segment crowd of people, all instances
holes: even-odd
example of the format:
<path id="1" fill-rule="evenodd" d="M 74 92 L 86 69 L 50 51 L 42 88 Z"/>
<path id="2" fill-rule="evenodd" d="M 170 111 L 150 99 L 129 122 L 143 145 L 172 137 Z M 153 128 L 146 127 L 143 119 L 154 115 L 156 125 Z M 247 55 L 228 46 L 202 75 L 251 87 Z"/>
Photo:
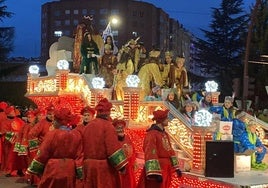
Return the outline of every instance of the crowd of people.
<path id="1" fill-rule="evenodd" d="M 154 122 L 146 132 L 143 145 L 145 156 L 145 164 L 141 174 L 137 181 L 135 174 L 135 170 L 137 170 L 135 146 L 129 136 L 124 132 L 127 126 L 125 121 L 121 119 L 112 119 L 110 115 L 112 104 L 105 98 L 99 101 L 95 108 L 87 106 L 81 109 L 81 115 L 72 114 L 71 109 L 63 107 L 56 108 L 51 104 L 44 109 L 28 109 L 24 114 L 20 114 L 18 110 L 13 106 L 3 101 L 0 104 L 0 134 L 1 138 L 0 147 L 0 156 L 1 171 L 4 172 L 6 177 L 16 176 L 20 176 L 25 178 L 29 184 L 43 188 L 66 187 L 64 188 L 99 187 L 112 187 L 116 188 L 121 187 L 152 187 L 169 187 L 173 172 L 177 173 L 179 179 L 182 175 L 178 165 L 178 160 L 172 147 L 169 137 L 164 128 L 168 125 L 168 110 L 158 110 L 152 113 Z"/>
<path id="2" fill-rule="evenodd" d="M 177 55 L 173 52 L 168 50 L 162 50 L 152 46 L 152 50 L 148 51 L 139 37 L 135 39 L 131 39 L 124 44 L 121 48 L 117 47 L 112 34 L 98 34 L 94 29 L 90 16 L 87 20 L 86 17 L 79 25 L 78 23 L 74 36 L 75 40 L 74 44 L 73 65 L 74 72 L 81 74 L 90 74 L 104 79 L 105 83 L 105 88 L 109 88 L 114 89 L 115 93 L 114 99 L 119 100 L 123 100 L 124 96 L 122 94 L 122 88 L 126 86 L 126 79 L 128 75 L 134 74 L 139 76 L 140 80 L 139 87 L 141 87 L 141 98 L 143 98 L 150 95 L 153 87 L 158 86 L 162 88 L 176 88 L 178 94 L 181 95 L 184 89 L 189 87 L 187 72 L 185 65 L 185 58 L 181 55 Z"/>

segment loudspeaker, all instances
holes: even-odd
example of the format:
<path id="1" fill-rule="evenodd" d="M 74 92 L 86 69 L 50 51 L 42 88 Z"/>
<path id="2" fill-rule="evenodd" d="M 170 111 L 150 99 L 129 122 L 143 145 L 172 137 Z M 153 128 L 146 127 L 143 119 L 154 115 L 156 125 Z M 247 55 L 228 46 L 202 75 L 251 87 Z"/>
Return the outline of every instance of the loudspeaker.
<path id="1" fill-rule="evenodd" d="M 231 141 L 207 141 L 206 144 L 206 157 L 205 162 L 206 160 L 205 167 L 205 176 L 208 177 L 234 177 L 234 143 Z"/>

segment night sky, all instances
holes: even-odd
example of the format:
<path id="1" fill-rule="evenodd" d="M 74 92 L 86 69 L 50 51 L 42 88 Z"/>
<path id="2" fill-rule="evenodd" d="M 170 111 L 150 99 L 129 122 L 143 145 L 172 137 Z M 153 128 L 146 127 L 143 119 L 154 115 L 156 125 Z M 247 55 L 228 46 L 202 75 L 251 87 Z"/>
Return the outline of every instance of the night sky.
<path id="1" fill-rule="evenodd" d="M 14 13 L 13 17 L 5 19 L 3 23 L 0 23 L 0 27 L 5 26 L 11 26 L 16 28 L 15 39 L 15 47 L 14 52 L 9 56 L 20 57 L 18 56 L 29 57 L 38 57 L 40 54 L 40 47 L 41 39 L 40 25 L 41 5 L 52 0 L 6 0 L 5 5 L 7 5 L 7 11 Z M 208 29 L 208 26 L 211 20 L 211 8 L 213 7 L 218 8 L 222 0 L 147 0 L 143 2 L 148 2 L 153 4 L 157 7 L 161 8 L 170 15 L 170 17 L 176 19 L 188 30 L 197 36 L 202 38 L 201 33 L 199 28 Z M 246 10 L 249 10 L 249 6 L 254 4 L 256 0 L 244 0 Z"/>

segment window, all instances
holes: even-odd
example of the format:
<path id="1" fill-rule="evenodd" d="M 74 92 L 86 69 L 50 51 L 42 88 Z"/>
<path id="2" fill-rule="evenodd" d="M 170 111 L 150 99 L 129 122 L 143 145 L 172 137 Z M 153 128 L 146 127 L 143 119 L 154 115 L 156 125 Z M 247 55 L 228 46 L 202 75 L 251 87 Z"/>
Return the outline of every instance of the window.
<path id="1" fill-rule="evenodd" d="M 65 25 L 70 25 L 70 20 L 66 20 L 64 21 Z"/>
<path id="2" fill-rule="evenodd" d="M 90 15 L 95 15 L 95 10 L 91 10 L 89 11 Z"/>
<path id="3" fill-rule="evenodd" d="M 64 30 L 64 35 L 66 36 L 70 36 L 71 33 L 70 30 Z"/>
<path id="4" fill-rule="evenodd" d="M 54 16 L 58 17 L 59 15 L 60 17 L 60 12 L 61 11 L 57 10 L 54 12 Z"/>
<path id="5" fill-rule="evenodd" d="M 101 19 L 100 18 L 99 23 L 101 26 L 106 26 L 107 22 L 106 19 Z"/>
<path id="6" fill-rule="evenodd" d="M 106 9 L 100 9 L 100 14 L 108 14 L 108 10 Z"/>
<path id="7" fill-rule="evenodd" d="M 73 10 L 73 14 L 76 15 L 80 14 L 78 13 L 80 12 L 76 9 L 77 10 Z"/>
<path id="8" fill-rule="evenodd" d="M 80 22 L 76 19 L 73 20 L 73 25 L 78 25 L 79 23 Z"/>
<path id="9" fill-rule="evenodd" d="M 82 9 L 82 15 L 87 15 L 88 12 L 87 9 Z"/>
<path id="10" fill-rule="evenodd" d="M 112 9 L 111 11 L 111 15 L 115 15 L 119 14 L 119 10 L 117 9 Z"/>
<path id="11" fill-rule="evenodd" d="M 70 14 L 70 10 L 65 10 L 65 14 Z"/>
<path id="12" fill-rule="evenodd" d="M 57 20 L 55 20 L 54 23 L 55 26 L 61 26 L 61 21 Z"/>
<path id="13" fill-rule="evenodd" d="M 54 36 L 57 37 L 61 37 L 62 35 L 62 31 L 54 31 Z"/>

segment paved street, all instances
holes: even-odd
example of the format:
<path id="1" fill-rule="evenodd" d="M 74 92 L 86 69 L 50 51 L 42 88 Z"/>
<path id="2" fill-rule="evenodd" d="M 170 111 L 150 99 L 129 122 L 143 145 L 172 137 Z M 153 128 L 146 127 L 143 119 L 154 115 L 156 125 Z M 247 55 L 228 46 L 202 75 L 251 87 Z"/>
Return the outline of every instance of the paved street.
<path id="1" fill-rule="evenodd" d="M 3 172 L 0 172 L 0 187 L 3 188 L 34 188 L 34 187 L 29 185 L 26 183 L 26 179 L 22 177 L 15 177 L 17 176 L 11 177 L 5 177 L 5 173 L 4 175 Z"/>

